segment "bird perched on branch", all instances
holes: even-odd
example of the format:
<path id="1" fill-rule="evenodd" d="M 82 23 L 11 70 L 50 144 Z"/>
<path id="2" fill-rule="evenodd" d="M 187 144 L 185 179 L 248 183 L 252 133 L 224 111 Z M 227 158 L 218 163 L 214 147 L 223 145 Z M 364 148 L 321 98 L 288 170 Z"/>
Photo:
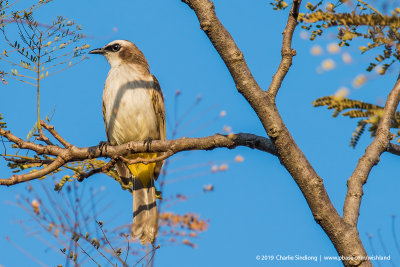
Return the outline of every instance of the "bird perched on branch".
<path id="1" fill-rule="evenodd" d="M 91 50 L 90 54 L 104 55 L 111 67 L 106 80 L 103 93 L 103 114 L 108 142 L 112 145 L 118 145 L 134 141 L 152 142 L 151 140 L 166 140 L 165 113 L 163 96 L 160 86 L 156 78 L 150 72 L 148 63 L 143 54 L 132 42 L 124 40 L 115 40 L 102 48 Z M 129 164 L 119 159 L 116 164 L 117 171 L 122 180 L 126 182 L 132 181 L 133 199 L 133 214 L 132 237 L 140 239 L 142 244 L 153 243 L 157 235 L 158 229 L 158 216 L 156 202 L 156 194 L 154 184 L 162 168 L 163 162 Z M 136 153 L 124 157 L 130 160 L 141 158 L 149 159 L 157 157 L 158 153 Z"/>

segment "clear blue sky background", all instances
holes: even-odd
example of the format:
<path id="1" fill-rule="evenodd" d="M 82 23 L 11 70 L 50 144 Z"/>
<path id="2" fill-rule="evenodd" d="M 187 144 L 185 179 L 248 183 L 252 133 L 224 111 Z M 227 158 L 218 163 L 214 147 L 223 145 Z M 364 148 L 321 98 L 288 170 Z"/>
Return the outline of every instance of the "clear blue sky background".
<path id="1" fill-rule="evenodd" d="M 172 164 L 171 169 L 209 161 L 229 163 L 229 171 L 209 175 L 211 166 L 168 175 L 171 180 L 202 172 L 207 174 L 167 185 L 163 194 L 170 195 L 178 193 L 197 196 L 169 209 L 178 213 L 192 211 L 210 220 L 209 229 L 196 240 L 197 250 L 183 245 L 161 247 L 156 256 L 156 266 L 318 266 L 313 261 L 263 262 L 256 260 L 256 255 L 288 255 L 335 256 L 336 252 L 326 235 L 316 223 L 299 189 L 288 173 L 274 156 L 245 148 L 231 150 L 221 149 L 217 151 L 188 153 Z M 94 49 L 116 39 L 132 40 L 143 51 L 164 92 L 169 126 L 174 124 L 174 109 L 178 106 L 178 117 L 182 116 L 200 94 L 203 102 L 188 117 L 187 121 L 216 105 L 213 109 L 185 130 L 180 131 L 178 136 L 205 136 L 222 131 L 223 126 L 230 126 L 234 132 L 248 132 L 265 136 L 265 132 L 253 111 L 237 91 L 225 66 L 206 36 L 200 29 L 195 13 L 179 0 L 137 1 L 128 0 L 114 1 L 55 1 L 37 11 L 37 20 L 49 24 L 55 16 L 62 15 L 81 24 L 89 37 L 86 41 Z M 349 140 L 357 122 L 346 118 L 333 119 L 325 108 L 312 108 L 312 101 L 319 97 L 334 94 L 342 85 L 351 89 L 349 97 L 376 103 L 379 98 L 385 98 L 395 81 L 395 73 L 371 81 L 358 90 L 351 88 L 352 79 L 367 67 L 369 57 L 359 57 L 356 45 L 331 56 L 325 48 L 334 40 L 326 36 L 316 42 L 323 48 L 323 55 L 312 56 L 309 49 L 315 44 L 300 37 L 301 31 L 299 27 L 294 36 L 293 46 L 297 51 L 294 63 L 278 95 L 277 102 L 282 116 L 297 143 L 322 178 L 333 203 L 341 214 L 346 190 L 346 181 L 371 138 L 365 133 L 356 149 L 349 148 Z M 78 146 L 95 145 L 106 139 L 101 111 L 102 90 L 109 67 L 105 59 L 97 56 L 91 58 L 61 74 L 45 79 L 42 86 L 42 114 L 47 114 L 56 106 L 56 112 L 52 122 L 66 139 Z M 215 0 L 216 12 L 243 52 L 255 79 L 266 89 L 280 61 L 281 36 L 288 12 L 274 12 L 267 1 Z M 369 254 L 373 252 L 366 233 L 371 233 L 376 254 L 385 255 L 376 235 L 379 228 L 385 245 L 395 263 L 400 263 L 400 256 L 395 247 L 391 228 L 392 214 L 399 214 L 399 193 L 398 157 L 384 153 L 378 166 L 373 169 L 365 189 L 358 230 Z M 37 265 L 6 241 L 6 236 L 50 266 L 63 263 L 63 258 L 32 237 L 12 221 L 28 218 L 25 212 L 5 203 L 25 191 L 26 185 L 22 184 L 9 188 L 0 188 L 0 205 L 2 212 L 0 223 L 0 265 L 7 267 Z M 1 86 L 0 111 L 6 119 L 9 129 L 19 136 L 25 136 L 35 121 L 35 93 L 33 88 L 10 80 L 8 86 Z M 105 202 L 112 201 L 114 209 L 120 212 L 119 223 L 127 222 L 131 213 L 131 199 L 129 194 L 121 191 L 119 185 L 104 175 L 96 175 L 85 182 L 88 187 L 98 188 L 105 186 Z M 318 75 L 316 69 L 328 57 L 336 61 L 336 69 Z M 226 110 L 228 115 L 197 131 L 197 127 L 217 117 L 221 110 Z M 346 64 L 340 59 L 344 51 L 353 55 L 353 64 Z M 204 184 L 214 184 L 215 191 L 208 194 L 200 194 Z M 8 177 L 11 173 L 1 160 L 0 171 L 2 178 Z M 342 266 L 341 262 L 325 261 L 323 266 Z M 237 155 L 242 155 L 245 160 L 242 164 L 232 162 Z M 178 103 L 173 102 L 176 90 L 180 90 L 182 94 Z M 390 266 L 389 262 L 381 262 L 382 266 Z M 32 185 L 38 185 L 42 181 L 34 181 Z M 5 49 L 2 39 L 0 49 Z"/>

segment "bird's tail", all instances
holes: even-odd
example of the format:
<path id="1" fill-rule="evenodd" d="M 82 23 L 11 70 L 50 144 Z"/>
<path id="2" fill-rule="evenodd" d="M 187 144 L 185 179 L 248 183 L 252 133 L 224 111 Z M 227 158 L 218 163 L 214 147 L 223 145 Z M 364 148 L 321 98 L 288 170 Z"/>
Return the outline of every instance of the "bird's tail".
<path id="1" fill-rule="evenodd" d="M 135 238 L 139 238 L 142 244 L 150 243 L 154 242 L 158 232 L 158 215 L 156 203 L 156 195 L 154 183 L 154 173 L 156 165 L 155 163 L 144 164 L 140 163 L 137 164 L 127 165 L 133 177 L 133 214 L 132 237 Z M 142 153 L 133 155 L 129 158 L 139 157 L 146 158 L 152 158 L 158 156 L 153 153 Z"/>
<path id="2" fill-rule="evenodd" d="M 158 216 L 156 202 L 155 188 L 153 183 L 147 187 L 143 186 L 143 185 L 140 179 L 134 178 L 133 187 L 133 214 L 132 237 L 135 238 L 139 238 L 142 244 L 150 243 L 154 242 L 158 232 Z"/>

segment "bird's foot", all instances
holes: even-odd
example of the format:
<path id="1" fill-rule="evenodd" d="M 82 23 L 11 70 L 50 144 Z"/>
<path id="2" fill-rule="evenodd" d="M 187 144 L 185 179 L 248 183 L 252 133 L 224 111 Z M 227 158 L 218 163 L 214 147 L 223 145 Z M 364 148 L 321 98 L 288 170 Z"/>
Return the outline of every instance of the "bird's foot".
<path id="1" fill-rule="evenodd" d="M 100 141 L 98 145 L 98 148 L 100 149 L 101 155 L 103 150 L 108 144 L 108 142 L 102 141 Z"/>
<path id="2" fill-rule="evenodd" d="M 153 140 L 154 139 L 150 137 L 143 141 L 144 146 L 146 146 L 147 153 L 150 149 L 150 147 Z"/>

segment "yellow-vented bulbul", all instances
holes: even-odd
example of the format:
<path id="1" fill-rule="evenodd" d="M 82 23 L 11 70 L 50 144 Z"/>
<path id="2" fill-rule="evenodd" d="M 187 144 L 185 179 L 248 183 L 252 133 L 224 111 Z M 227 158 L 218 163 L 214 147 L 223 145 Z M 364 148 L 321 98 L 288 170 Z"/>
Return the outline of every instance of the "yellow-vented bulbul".
<path id="1" fill-rule="evenodd" d="M 132 42 L 124 40 L 116 40 L 101 48 L 92 50 L 89 54 L 101 54 L 106 58 L 111 67 L 106 80 L 103 93 L 103 114 L 108 142 L 112 145 L 118 145 L 133 141 L 166 140 L 165 113 L 163 95 L 157 79 L 150 72 L 148 63 L 143 54 Z M 164 162 L 151 163 L 146 165 L 141 163 L 129 165 L 120 160 L 116 164 L 117 172 L 123 181 L 133 180 L 133 214 L 132 237 L 140 239 L 142 244 L 154 242 L 158 231 L 158 217 L 154 182 L 157 178 Z M 128 155 L 128 159 L 157 157 L 158 153 L 137 153 Z"/>

